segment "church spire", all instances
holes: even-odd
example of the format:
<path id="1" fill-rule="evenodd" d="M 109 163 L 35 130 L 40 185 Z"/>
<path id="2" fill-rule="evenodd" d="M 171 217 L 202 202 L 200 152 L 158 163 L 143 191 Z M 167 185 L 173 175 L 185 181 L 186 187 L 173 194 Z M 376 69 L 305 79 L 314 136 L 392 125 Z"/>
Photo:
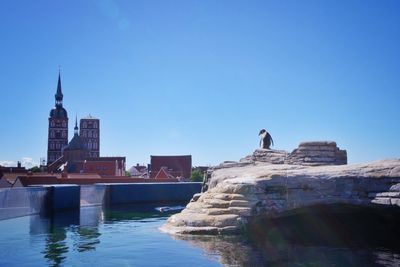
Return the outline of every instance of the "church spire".
<path id="1" fill-rule="evenodd" d="M 56 106 L 60 106 L 61 108 L 62 104 L 63 96 L 62 92 L 61 83 L 60 71 L 59 69 L 58 82 L 57 87 L 57 91 L 55 95 L 56 105 Z"/>
<path id="2" fill-rule="evenodd" d="M 74 131 L 74 135 L 78 135 L 78 131 L 77 120 L 77 115 L 76 117 Z"/>

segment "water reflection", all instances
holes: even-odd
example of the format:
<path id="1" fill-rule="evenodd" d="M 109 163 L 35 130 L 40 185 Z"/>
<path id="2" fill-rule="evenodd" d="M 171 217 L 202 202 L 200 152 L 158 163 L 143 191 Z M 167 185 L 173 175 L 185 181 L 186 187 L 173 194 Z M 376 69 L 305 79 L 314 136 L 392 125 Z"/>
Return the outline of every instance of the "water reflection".
<path id="1" fill-rule="evenodd" d="M 90 206 L 84 207 L 79 210 L 37 215 L 38 216 L 30 216 L 30 236 L 44 236 L 45 245 L 41 253 L 50 266 L 60 266 L 64 264 L 69 253 L 75 251 L 79 253 L 83 253 L 96 250 L 101 242 L 101 232 L 99 229 L 99 224 L 111 224 L 123 221 L 133 221 L 146 222 L 146 219 L 165 218 L 173 213 L 161 213 L 155 211 L 155 207 L 162 205 L 177 205 L 177 203 L 159 203 L 155 204 L 140 204 L 122 205 L 109 207 L 95 206 Z"/>
<path id="2" fill-rule="evenodd" d="M 109 253 L 107 259 L 121 253 L 121 257 L 130 258 L 131 263 L 137 260 L 136 254 L 141 255 L 156 248 L 167 251 L 172 243 L 180 248 L 182 243 L 203 249 L 206 258 L 218 261 L 225 266 L 398 266 L 400 261 L 400 251 L 397 238 L 400 234 L 400 212 L 375 209 L 356 209 L 344 206 L 320 207 L 300 210 L 295 214 L 288 214 L 285 218 L 275 219 L 258 218 L 251 221 L 247 233 L 242 236 L 188 236 L 172 237 L 185 241 L 178 245 L 166 235 L 154 237 L 153 243 L 149 244 L 148 233 L 158 233 L 155 228 L 149 232 L 140 230 L 136 237 L 142 238 L 140 242 L 133 238 L 137 232 L 132 229 L 145 222 L 154 223 L 154 218 L 158 218 L 162 221 L 173 213 L 163 213 L 155 212 L 154 208 L 160 204 L 142 205 L 125 205 L 103 208 L 99 206 L 86 207 L 78 211 L 57 213 L 46 216 L 30 216 L 30 235 L 35 244 L 40 244 L 41 260 L 45 259 L 50 266 L 77 265 L 77 259 L 82 259 L 82 254 L 98 250 L 95 254 L 87 254 L 89 263 L 99 262 L 99 256 Z M 185 256 L 185 248 L 175 255 Z M 104 246 L 111 238 L 115 239 L 110 245 Z M 121 250 L 116 244 L 121 245 L 125 249 Z M 146 250 L 149 245 L 152 249 Z M 42 241 L 46 242 L 42 247 Z"/>
<path id="3" fill-rule="evenodd" d="M 265 266 L 260 251 L 250 244 L 246 238 L 242 236 L 201 236 L 183 235 L 181 236 L 174 236 L 173 239 L 183 240 L 195 247 L 199 247 L 203 249 L 206 257 L 213 259 L 218 258 L 221 264 L 225 266 Z"/>
<path id="4" fill-rule="evenodd" d="M 44 215 L 30 217 L 30 235 L 46 235 L 44 249 L 42 253 L 47 260 L 50 266 L 60 266 L 64 261 L 68 252 L 72 249 L 82 252 L 93 250 L 100 242 L 99 238 L 100 234 L 97 227 L 102 216 L 102 211 L 101 207 L 88 207 L 80 210 L 61 212 Z M 70 248 L 67 241 L 70 237 L 73 241 L 72 248 Z"/>
<path id="5" fill-rule="evenodd" d="M 175 238 L 184 240 L 194 246 L 202 248 L 209 257 L 219 255 L 221 263 L 225 266 L 400 266 L 400 249 L 397 238 L 400 234 L 398 227 L 400 220 L 399 212 L 391 210 L 361 209 L 341 205 L 328 207 L 314 207 L 310 209 L 305 209 L 281 219 L 271 219 L 259 218 L 252 221 L 246 235 L 235 237 L 213 237 L 179 236 Z"/>
<path id="6" fill-rule="evenodd" d="M 66 254 L 69 251 L 68 246 L 65 240 L 67 235 L 66 234 L 66 230 L 63 228 L 54 228 L 49 231 L 49 232 L 45 242 L 46 242 L 44 251 L 42 252 L 51 265 L 52 266 L 59 266 L 66 258 Z"/>
<path id="7" fill-rule="evenodd" d="M 186 205 L 186 203 L 178 202 L 159 202 L 157 203 L 146 203 L 134 204 L 112 205 L 114 206 L 104 208 L 104 223 L 106 224 L 115 222 L 126 221 L 139 220 L 144 223 L 148 221 L 146 219 L 162 218 L 166 218 L 178 211 L 162 212 L 156 211 L 156 207 L 165 206 L 171 206 Z"/>
<path id="8" fill-rule="evenodd" d="M 101 235 L 98 229 L 98 227 L 88 227 L 80 226 L 75 228 L 73 232 L 75 234 L 72 238 L 74 241 L 73 245 L 75 250 L 79 252 L 83 252 L 88 251 L 95 250 L 96 246 L 100 243 L 100 239 L 99 238 Z"/>

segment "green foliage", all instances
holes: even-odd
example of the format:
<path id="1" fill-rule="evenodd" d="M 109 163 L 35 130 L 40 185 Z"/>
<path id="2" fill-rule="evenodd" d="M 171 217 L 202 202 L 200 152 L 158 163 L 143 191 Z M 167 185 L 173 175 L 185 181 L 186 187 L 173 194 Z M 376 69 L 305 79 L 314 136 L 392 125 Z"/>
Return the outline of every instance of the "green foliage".
<path id="1" fill-rule="evenodd" d="M 194 182 L 202 182 L 203 180 L 203 175 L 201 171 L 199 170 L 195 170 L 197 169 L 193 170 L 192 169 L 192 174 L 190 180 Z"/>
<path id="2" fill-rule="evenodd" d="M 125 176 L 126 176 L 130 177 L 131 175 L 129 171 L 125 171 Z"/>
<path id="3" fill-rule="evenodd" d="M 35 166 L 29 169 L 29 171 L 31 171 L 33 173 L 41 172 L 41 169 L 37 166 Z"/>

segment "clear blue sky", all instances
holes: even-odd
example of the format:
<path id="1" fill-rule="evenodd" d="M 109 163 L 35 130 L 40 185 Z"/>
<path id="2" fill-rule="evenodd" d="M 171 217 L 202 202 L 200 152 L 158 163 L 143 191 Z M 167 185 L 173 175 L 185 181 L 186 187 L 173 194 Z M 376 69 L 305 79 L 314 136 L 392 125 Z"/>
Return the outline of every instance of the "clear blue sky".
<path id="1" fill-rule="evenodd" d="M 335 140 L 340 148 L 347 149 L 350 164 L 386 158 L 400 157 L 400 1 L 395 0 L 281 1 L 190 0 L 128 1 L 107 0 L 67 1 L 28 1 L 2 0 L 0 4 L 0 80 L 1 100 L 0 161 L 15 161 L 30 157 L 36 163 L 42 157 L 46 157 L 48 117 L 53 106 L 59 65 L 61 65 L 64 106 L 69 113 L 69 137 L 72 138 L 75 113 L 81 118 L 89 113 L 101 119 L 101 155 L 106 156 L 127 156 L 127 168 L 136 163 L 148 163 L 151 155 L 193 154 L 193 165 L 214 165 L 226 160 L 238 160 L 258 147 L 258 131 L 265 127 L 275 139 L 275 149 L 293 150 L 301 141 L 316 140 Z"/>

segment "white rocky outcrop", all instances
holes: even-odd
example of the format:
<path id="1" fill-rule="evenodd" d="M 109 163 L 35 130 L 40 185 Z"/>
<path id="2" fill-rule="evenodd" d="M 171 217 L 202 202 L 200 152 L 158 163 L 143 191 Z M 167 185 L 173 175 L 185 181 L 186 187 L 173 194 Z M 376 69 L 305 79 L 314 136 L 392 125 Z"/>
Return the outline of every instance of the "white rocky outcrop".
<path id="1" fill-rule="evenodd" d="M 285 161 L 286 164 L 291 164 L 312 166 L 331 165 L 342 165 L 347 164 L 347 154 L 346 150 L 340 150 L 337 146 L 336 142 L 328 141 L 318 141 L 316 142 L 306 142 L 300 143 L 299 147 L 293 151 L 289 154 Z"/>
<path id="2" fill-rule="evenodd" d="M 339 203 L 364 206 L 383 205 L 400 208 L 400 159 L 385 160 L 364 164 L 342 165 L 313 166 L 286 164 L 280 163 L 276 164 L 266 161 L 258 161 L 256 157 L 249 157 L 238 163 L 231 162 L 220 166 L 213 171 L 207 192 L 197 195 L 182 212 L 171 216 L 161 230 L 173 234 L 222 234 L 239 232 L 251 216 L 279 217 L 303 207 L 322 204 L 335 204 Z M 283 152 L 276 152 L 272 155 L 263 154 L 263 158 L 273 158 L 273 161 L 279 161 Z M 342 153 L 335 149 L 335 153 Z M 330 146 L 336 148 L 336 144 Z M 284 161 L 288 162 L 286 157 Z"/>

